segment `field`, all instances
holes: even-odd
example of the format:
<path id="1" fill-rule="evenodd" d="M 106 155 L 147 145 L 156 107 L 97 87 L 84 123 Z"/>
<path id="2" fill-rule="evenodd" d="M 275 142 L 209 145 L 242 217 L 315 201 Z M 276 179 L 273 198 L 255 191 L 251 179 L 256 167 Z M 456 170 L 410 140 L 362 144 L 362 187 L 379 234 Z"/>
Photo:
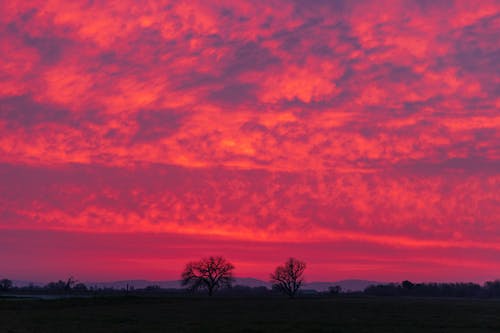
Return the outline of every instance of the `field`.
<path id="1" fill-rule="evenodd" d="M 46 300 L 18 300 L 0 299 L 0 332 L 190 332 L 385 332 L 500 332 L 500 300 L 434 299 L 349 297 L 342 296 L 335 298 L 305 298 L 292 300 L 281 298 L 226 298 L 122 297 Z"/>

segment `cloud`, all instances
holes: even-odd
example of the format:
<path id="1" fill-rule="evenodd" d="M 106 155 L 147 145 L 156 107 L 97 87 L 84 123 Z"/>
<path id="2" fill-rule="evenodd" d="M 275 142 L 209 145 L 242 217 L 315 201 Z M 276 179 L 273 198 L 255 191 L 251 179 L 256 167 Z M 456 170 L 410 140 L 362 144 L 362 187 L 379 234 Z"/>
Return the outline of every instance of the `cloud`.
<path id="1" fill-rule="evenodd" d="M 174 110 L 167 110 L 142 110 L 137 113 L 137 120 L 138 129 L 135 135 L 132 139 L 132 142 L 143 142 L 145 141 L 154 142 L 160 139 L 168 136 L 177 131 L 182 124 L 182 119 L 186 114 L 178 113 Z"/>
<path id="2" fill-rule="evenodd" d="M 359 175 L 355 173 L 330 174 L 298 173 L 213 169 L 189 169 L 171 166 L 136 167 L 132 170 L 118 168 L 66 166 L 53 169 L 2 165 L 2 176 L 6 180 L 1 189 L 2 204 L 6 212 L 16 217 L 3 222 L 4 227 L 36 225 L 40 228 L 105 232 L 118 229 L 122 232 L 149 231 L 209 234 L 248 239 L 292 239 L 302 232 L 307 239 L 331 235 L 361 231 L 370 235 L 390 235 L 433 241 L 454 237 L 457 232 L 475 241 L 498 240 L 486 230 L 495 230 L 498 216 L 496 208 L 500 199 L 495 191 L 499 180 L 492 167 L 490 173 L 483 173 L 481 178 L 476 177 L 477 171 L 467 175 L 460 171 L 464 167 L 458 163 L 432 169 L 422 174 L 409 169 L 397 176 L 394 172 Z M 448 175 L 446 181 L 440 177 L 444 169 Z"/>
<path id="3" fill-rule="evenodd" d="M 61 108 L 57 105 L 53 105 L 38 103 L 28 96 L 22 95 L 18 96 L 7 97 L 0 99 L 0 117 L 9 125 L 16 125 L 22 128 L 31 128 L 41 123 L 68 123 L 70 116 L 70 112 Z"/>
<path id="4" fill-rule="evenodd" d="M 395 248 L 405 241 L 446 243 L 451 238 L 474 247 L 484 238 L 488 247 L 498 241 L 498 186 L 500 81 L 498 77 L 500 10 L 498 2 L 384 1 L 257 1 L 250 3 L 238 1 L 145 2 L 141 7 L 130 1 L 115 3 L 53 1 L 13 1 L 0 3 L 0 167 L 6 185 L 1 186 L 2 228 L 62 229 L 67 231 L 110 232 L 117 229 L 129 232 L 163 232 L 206 236 L 206 232 L 234 239 L 248 238 L 272 241 L 280 237 L 294 238 L 306 233 L 312 239 L 325 235 L 337 240 L 339 235 L 365 235 L 362 242 L 378 244 L 386 239 Z"/>

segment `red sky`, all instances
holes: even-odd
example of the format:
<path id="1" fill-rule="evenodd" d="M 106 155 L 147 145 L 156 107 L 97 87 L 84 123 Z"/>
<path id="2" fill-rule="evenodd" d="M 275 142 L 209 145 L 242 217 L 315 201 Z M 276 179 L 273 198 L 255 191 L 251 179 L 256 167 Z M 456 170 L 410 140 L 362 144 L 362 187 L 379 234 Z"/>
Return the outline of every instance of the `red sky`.
<path id="1" fill-rule="evenodd" d="M 372 279 L 387 281 L 410 279 L 417 281 L 484 281 L 500 277 L 500 1 L 205 1 L 0 1 L 0 277 L 47 281 L 73 275 L 81 280 L 146 279 L 177 279 L 186 262 L 209 254 L 222 254 L 235 264 L 237 275 L 266 279 L 275 266 L 291 255 L 308 262 L 307 280 Z"/>

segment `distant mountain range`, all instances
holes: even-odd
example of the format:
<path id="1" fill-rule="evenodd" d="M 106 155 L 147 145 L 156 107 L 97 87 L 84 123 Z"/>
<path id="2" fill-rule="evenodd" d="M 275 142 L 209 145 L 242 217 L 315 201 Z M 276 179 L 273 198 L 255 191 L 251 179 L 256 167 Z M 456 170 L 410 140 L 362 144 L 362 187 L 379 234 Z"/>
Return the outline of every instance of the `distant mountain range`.
<path id="1" fill-rule="evenodd" d="M 159 281 L 141 280 L 120 280 L 122 281 L 102 282 L 83 282 L 88 286 L 103 288 L 124 289 L 128 286 L 133 287 L 137 289 L 144 288 L 148 286 L 158 286 L 167 289 L 177 289 L 182 288 L 180 280 Z M 362 291 L 368 286 L 376 284 L 385 284 L 381 282 L 363 280 L 349 279 L 332 282 L 309 282 L 304 284 L 303 289 L 322 291 L 327 291 L 329 287 L 338 285 L 345 291 Z M 234 285 L 239 285 L 251 287 L 264 287 L 271 288 L 271 284 L 268 282 L 253 278 L 236 278 Z M 44 283 L 21 281 L 13 281 L 15 286 L 24 287 L 32 284 L 36 286 L 43 286 Z"/>

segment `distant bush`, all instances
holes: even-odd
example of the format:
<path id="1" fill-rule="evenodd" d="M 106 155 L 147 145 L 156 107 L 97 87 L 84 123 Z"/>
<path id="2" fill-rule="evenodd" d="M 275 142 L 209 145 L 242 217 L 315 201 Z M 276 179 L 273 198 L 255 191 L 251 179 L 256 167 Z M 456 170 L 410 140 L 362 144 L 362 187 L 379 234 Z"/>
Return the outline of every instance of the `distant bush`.
<path id="1" fill-rule="evenodd" d="M 342 289 L 342 287 L 337 285 L 333 286 L 330 286 L 328 289 L 328 293 L 332 295 L 337 295 L 337 294 L 341 293 Z"/>
<path id="2" fill-rule="evenodd" d="M 225 289 L 220 292 L 221 295 L 232 296 L 246 296 L 248 297 L 267 296 L 272 294 L 272 291 L 264 286 L 256 287 L 252 287 L 240 285 L 236 285 L 229 288 Z"/>
<path id="3" fill-rule="evenodd" d="M 0 291 L 7 291 L 12 288 L 13 284 L 11 280 L 7 279 L 4 279 L 0 280 Z"/>
<path id="4" fill-rule="evenodd" d="M 45 289 L 54 290 L 64 290 L 66 286 L 66 284 L 64 281 L 60 280 L 56 282 L 49 282 L 45 287 Z"/>
<path id="5" fill-rule="evenodd" d="M 484 287 L 484 291 L 487 297 L 500 297 L 500 280 L 495 280 L 497 281 L 489 281 L 485 283 Z"/>
<path id="6" fill-rule="evenodd" d="M 158 285 L 149 285 L 144 288 L 145 291 L 152 292 L 160 291 L 161 289 L 162 288 Z"/>
<path id="7" fill-rule="evenodd" d="M 81 283 L 77 283 L 73 288 L 73 290 L 83 292 L 88 290 L 87 286 L 85 284 Z"/>

